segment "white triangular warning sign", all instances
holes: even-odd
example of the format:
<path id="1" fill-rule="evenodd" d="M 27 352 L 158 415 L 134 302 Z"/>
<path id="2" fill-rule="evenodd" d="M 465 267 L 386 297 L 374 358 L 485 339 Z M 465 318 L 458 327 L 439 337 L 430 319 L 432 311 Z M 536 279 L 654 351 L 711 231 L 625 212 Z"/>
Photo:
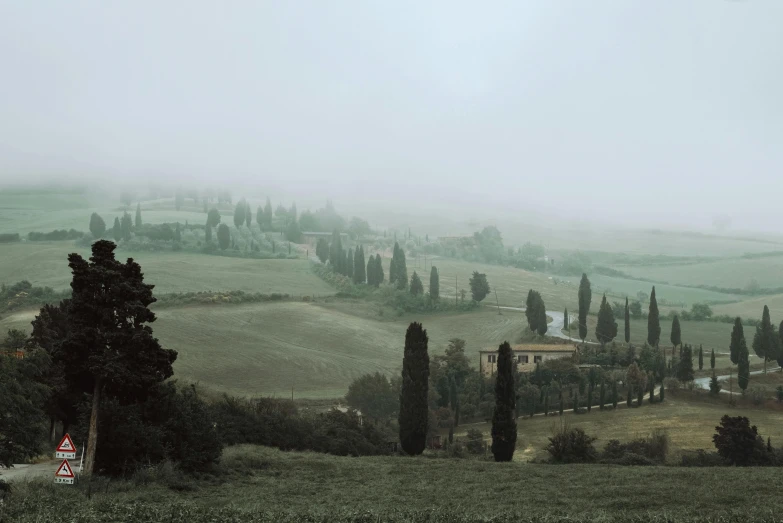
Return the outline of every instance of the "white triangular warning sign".
<path id="1" fill-rule="evenodd" d="M 65 458 L 58 468 L 55 474 L 56 477 L 73 478 L 74 476 L 73 472 L 69 463 Z"/>
<path id="2" fill-rule="evenodd" d="M 55 451 L 55 458 L 68 458 L 72 459 L 76 457 L 76 448 L 69 434 L 65 434 Z"/>
<path id="3" fill-rule="evenodd" d="M 56 452 L 76 453 L 76 448 L 71 439 L 69 434 L 65 434 L 61 441 L 56 449 Z"/>

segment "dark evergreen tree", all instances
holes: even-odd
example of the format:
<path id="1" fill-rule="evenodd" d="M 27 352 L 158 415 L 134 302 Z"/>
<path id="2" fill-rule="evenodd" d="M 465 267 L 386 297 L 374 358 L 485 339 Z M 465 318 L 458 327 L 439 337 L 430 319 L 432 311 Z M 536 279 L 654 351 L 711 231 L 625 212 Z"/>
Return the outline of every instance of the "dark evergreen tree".
<path id="1" fill-rule="evenodd" d="M 207 244 L 211 243 L 212 239 L 212 228 L 209 221 L 207 221 L 205 228 L 205 241 Z"/>
<path id="2" fill-rule="evenodd" d="M 121 220 L 121 228 L 122 236 L 123 240 L 127 241 L 131 239 L 132 224 L 132 220 L 130 215 L 125 211 Z"/>
<path id="3" fill-rule="evenodd" d="M 573 411 L 576 415 L 579 411 L 579 392 L 578 390 L 574 392 L 573 405 Z"/>
<path id="4" fill-rule="evenodd" d="M 537 329 L 537 325 L 538 315 L 536 310 L 537 302 L 536 297 L 537 291 L 530 289 L 526 299 L 525 313 L 529 328 L 531 332 L 535 332 Z"/>
<path id="5" fill-rule="evenodd" d="M 738 370 L 737 372 L 738 384 L 743 393 L 744 393 L 748 386 L 750 378 L 749 352 L 746 344 L 744 342 L 740 344 L 738 356 Z"/>
<path id="6" fill-rule="evenodd" d="M 233 217 L 234 224 L 237 229 L 241 227 L 245 222 L 246 204 L 244 200 L 239 200 L 235 206 Z"/>
<path id="7" fill-rule="evenodd" d="M 545 335 L 548 329 L 547 319 L 546 312 L 546 307 L 542 297 L 541 297 L 540 292 L 537 297 L 536 312 L 538 316 L 536 322 L 537 327 L 536 331 L 539 336 Z"/>
<path id="8" fill-rule="evenodd" d="M 627 396 L 626 403 L 627 407 L 631 407 L 632 405 L 632 385 L 629 383 L 627 383 Z"/>
<path id="9" fill-rule="evenodd" d="M 354 256 L 353 249 L 349 247 L 346 257 L 344 266 L 346 270 L 346 276 L 352 280 L 353 280 L 354 266 Z"/>
<path id="10" fill-rule="evenodd" d="M 603 379 L 602 379 L 600 383 L 599 396 L 599 400 L 600 410 L 604 410 L 605 402 L 606 398 L 605 397 L 605 383 Z"/>
<path id="11" fill-rule="evenodd" d="M 395 256 L 393 255 L 390 261 L 389 274 L 389 283 L 393 286 L 395 285 L 396 281 L 396 275 Z M 393 252 L 396 252 L 396 248 L 395 251 Z"/>
<path id="12" fill-rule="evenodd" d="M 115 218 L 112 231 L 112 235 L 115 241 L 115 242 L 119 242 L 122 238 L 122 232 L 119 218 L 115 216 Z"/>
<path id="13" fill-rule="evenodd" d="M 618 328 L 613 311 L 604 294 L 602 300 L 599 310 L 595 335 L 604 348 L 606 343 L 610 342 L 616 337 Z"/>
<path id="14" fill-rule="evenodd" d="M 570 323 L 568 315 L 568 311 L 567 308 L 565 308 L 563 318 L 564 316 L 564 327 L 565 329 L 570 331 Z"/>
<path id="15" fill-rule="evenodd" d="M 585 273 L 583 273 L 580 283 L 578 294 L 578 303 L 579 307 L 578 311 L 579 335 L 584 344 L 587 334 L 587 318 L 589 311 L 592 296 L 591 291 L 591 285 Z"/>
<path id="16" fill-rule="evenodd" d="M 267 230 L 271 230 L 272 228 L 273 212 L 271 202 L 269 198 L 267 197 L 263 212 L 263 224 L 262 229 Z"/>
<path id="17" fill-rule="evenodd" d="M 423 294 L 423 285 L 418 275 L 415 270 L 414 270 L 411 276 L 409 290 L 411 295 L 417 296 Z"/>
<path id="18" fill-rule="evenodd" d="M 682 351 L 680 361 L 677 367 L 677 377 L 680 381 L 685 382 L 693 381 L 694 377 L 694 373 L 692 357 L 692 349 L 690 345 L 685 345 Z"/>
<path id="19" fill-rule="evenodd" d="M 617 409 L 618 401 L 618 397 L 617 382 L 613 378 L 612 383 L 612 399 L 613 409 Z"/>
<path id="20" fill-rule="evenodd" d="M 431 268 L 430 278 L 429 291 L 430 296 L 433 301 L 438 301 L 440 296 L 439 293 L 439 274 L 437 269 L 434 265 Z"/>
<path id="21" fill-rule="evenodd" d="M 142 227 L 142 220 L 141 216 L 140 203 L 137 203 L 137 207 L 135 217 L 135 228 L 138 232 Z"/>
<path id="22" fill-rule="evenodd" d="M 647 341 L 650 346 L 657 347 L 660 341 L 660 334 L 661 330 L 655 288 L 653 285 L 650 297 L 648 316 L 648 332 Z"/>
<path id="23" fill-rule="evenodd" d="M 367 284 L 370 286 L 377 287 L 377 281 L 376 268 L 375 257 L 371 255 L 368 260 L 366 269 L 367 279 Z"/>
<path id="24" fill-rule="evenodd" d="M 630 315 L 628 299 L 626 296 L 624 316 L 624 337 L 626 344 L 630 343 Z"/>
<path id="25" fill-rule="evenodd" d="M 564 400 L 562 392 L 562 388 L 559 393 L 559 415 L 562 416 L 564 412 Z"/>
<path id="26" fill-rule="evenodd" d="M 174 241 L 179 242 L 181 241 L 181 232 L 179 223 L 177 221 L 174 233 Z"/>
<path id="27" fill-rule="evenodd" d="M 549 408 L 549 387 L 546 387 L 544 391 L 544 412 L 545 416 L 548 416 Z"/>
<path id="28" fill-rule="evenodd" d="M 224 250 L 228 248 L 231 242 L 231 234 L 229 229 L 226 224 L 220 224 L 217 229 L 217 236 L 218 244 L 221 250 Z"/>
<path id="29" fill-rule="evenodd" d="M 249 203 L 245 202 L 245 224 L 248 229 L 250 228 L 252 221 L 252 212 Z"/>
<path id="30" fill-rule="evenodd" d="M 219 212 L 216 208 L 211 208 L 208 213 L 207 222 L 211 227 L 215 228 L 220 224 L 221 220 L 221 216 Z"/>
<path id="31" fill-rule="evenodd" d="M 677 315 L 675 315 L 672 320 L 671 332 L 670 336 L 670 340 L 674 348 L 682 345 L 681 334 L 681 329 L 679 319 Z"/>
<path id="32" fill-rule="evenodd" d="M 649 394 L 649 402 L 650 404 L 654 403 L 655 397 L 654 399 L 655 393 L 655 382 L 654 375 L 651 373 L 648 374 Z"/>
<path id="33" fill-rule="evenodd" d="M 330 245 L 329 258 L 329 263 L 334 271 L 339 274 L 343 274 L 342 260 L 343 252 L 341 237 L 337 229 L 334 229 L 332 237 L 332 241 Z"/>
<path id="34" fill-rule="evenodd" d="M 257 207 L 256 216 L 256 221 L 259 226 L 259 227 L 262 231 L 264 228 L 264 213 L 262 205 Z M 205 208 L 205 213 L 206 211 L 206 201 L 204 204 Z"/>
<path id="35" fill-rule="evenodd" d="M 383 268 L 382 261 L 380 254 L 376 254 L 376 286 L 377 286 L 385 282 L 385 276 Z"/>
<path id="36" fill-rule="evenodd" d="M 645 393 L 644 387 L 640 386 L 639 385 L 637 392 L 637 407 L 641 407 L 643 403 L 644 391 Z"/>
<path id="37" fill-rule="evenodd" d="M 763 311 L 761 323 L 756 327 L 756 331 L 753 342 L 753 349 L 757 356 L 764 360 L 764 373 L 766 373 L 768 361 L 774 361 L 778 359 L 781 351 L 781 341 L 778 333 L 774 328 L 770 319 L 769 307 L 765 305 Z"/>
<path id="38" fill-rule="evenodd" d="M 361 245 L 356 248 L 354 255 L 354 265 L 353 278 L 355 284 L 363 284 L 367 282 L 367 277 L 365 267 L 365 259 L 363 247 Z"/>
<path id="39" fill-rule="evenodd" d="M 713 370 L 715 369 L 715 356 L 714 347 L 711 351 L 710 365 Z"/>
<path id="40" fill-rule="evenodd" d="M 594 383 L 592 380 L 591 380 L 588 385 L 587 406 L 586 404 L 588 413 L 591 412 L 592 405 L 593 401 Z"/>
<path id="41" fill-rule="evenodd" d="M 698 366 L 699 370 L 702 370 L 703 368 L 704 363 L 703 358 L 703 348 L 701 344 L 700 345 L 698 357 Z"/>
<path id="42" fill-rule="evenodd" d="M 469 281 L 469 285 L 471 290 L 472 299 L 477 302 L 481 302 L 490 292 L 490 288 L 485 274 L 474 271 Z"/>
<path id="43" fill-rule="evenodd" d="M 393 283 L 397 289 L 404 290 L 408 284 L 408 277 L 405 252 L 395 241 L 392 263 L 393 265 L 393 272 L 390 268 L 390 283 Z M 392 274 L 394 275 L 394 279 L 392 281 Z"/>
<path id="44" fill-rule="evenodd" d="M 512 349 L 507 341 L 500 345 L 498 352 L 497 371 L 495 378 L 495 407 L 492 420 L 492 451 L 496 462 L 511 461 L 515 448 L 517 436 L 516 413 L 515 375 L 515 366 L 512 360 Z"/>
<path id="45" fill-rule="evenodd" d="M 88 262 L 75 252 L 68 257 L 73 276 L 71 285 L 72 293 L 68 314 L 71 329 L 61 345 L 63 370 L 72 390 L 91 395 L 92 406 L 83 475 L 90 476 L 93 470 L 97 440 L 98 416 L 103 396 L 108 395 L 122 403 L 142 400 L 152 387 L 172 375 L 172 365 L 177 355 L 176 351 L 162 349 L 148 324 L 157 319 L 149 307 L 155 300 L 152 294 L 152 286 L 144 283 L 140 266 L 131 259 L 124 264 L 115 260 L 114 253 L 116 244 L 102 240 L 92 244 L 92 255 Z"/>
<path id="46" fill-rule="evenodd" d="M 106 225 L 104 221 L 97 213 L 93 212 L 90 219 L 89 228 L 92 235 L 95 239 L 101 238 L 104 234 L 106 229 Z"/>
<path id="47" fill-rule="evenodd" d="M 409 455 L 418 455 L 422 453 L 425 447 L 428 424 L 428 392 L 429 370 L 428 341 L 427 333 L 420 323 L 413 322 L 408 328 L 406 334 L 402 370 L 402 376 L 399 415 L 399 434 L 402 449 Z"/>

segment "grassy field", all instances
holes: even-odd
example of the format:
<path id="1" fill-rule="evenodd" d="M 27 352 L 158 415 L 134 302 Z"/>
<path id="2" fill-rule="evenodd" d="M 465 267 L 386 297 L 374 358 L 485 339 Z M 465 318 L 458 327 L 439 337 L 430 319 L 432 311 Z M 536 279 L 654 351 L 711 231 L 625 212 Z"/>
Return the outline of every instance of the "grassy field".
<path id="1" fill-rule="evenodd" d="M 130 252 L 119 249 L 116 254 L 120 260 L 132 256 L 141 266 L 147 283 L 155 284 L 155 293 L 164 293 L 213 290 L 236 290 L 265 293 L 277 292 L 298 295 L 325 295 L 335 293 L 334 289 L 312 273 L 309 260 L 261 260 L 237 258 L 182 252 Z M 77 248 L 70 240 L 61 242 L 19 243 L 4 245 L 0 249 L 0 282 L 11 283 L 26 279 L 38 286 L 49 286 L 58 290 L 69 288 L 71 275 L 67 260 L 68 253 L 75 252 L 89 258 L 90 251 L 86 248 Z"/>
<path id="2" fill-rule="evenodd" d="M 723 414 L 747 416 L 765 438 L 770 437 L 775 446 L 783 445 L 783 411 L 758 408 L 729 407 L 727 397 L 713 399 L 704 394 L 698 394 L 685 391 L 674 393 L 667 392 L 666 399 L 663 404 L 648 405 L 646 398 L 642 408 L 623 408 L 601 411 L 595 408 L 589 413 L 574 415 L 572 411 L 565 411 L 562 420 L 559 416 L 524 418 L 518 418 L 518 435 L 516 460 L 524 461 L 546 458 L 547 454 L 544 449 L 554 429 L 563 421 L 574 427 L 580 427 L 587 433 L 597 438 L 595 448 L 602 448 L 611 439 L 626 441 L 648 435 L 653 429 L 665 429 L 670 436 L 672 449 L 670 461 L 679 461 L 678 453 L 683 450 L 714 449 L 711 437 Z M 461 425 L 455 435 L 459 437 L 464 436 L 469 429 L 480 429 L 490 441 L 491 424 L 486 423 Z"/>
<path id="3" fill-rule="evenodd" d="M 774 295 L 759 297 L 748 298 L 738 302 L 729 304 L 717 305 L 712 307 L 715 314 L 727 314 L 733 316 L 739 316 L 745 318 L 761 318 L 765 304 L 769 307 L 772 320 L 778 324 L 783 318 L 783 294 Z"/>
<path id="4" fill-rule="evenodd" d="M 473 460 L 384 457 L 349 458 L 310 453 L 282 452 L 264 447 L 239 446 L 226 449 L 216 476 L 195 480 L 178 481 L 163 477 L 146 484 L 123 479 L 93 486 L 89 500 L 85 483 L 65 489 L 43 481 L 17 485 L 17 494 L 0 509 L 8 520 L 24 523 L 61 519 L 66 506 L 69 518 L 83 522 L 113 521 L 118 522 L 160 521 L 191 523 L 220 521 L 251 522 L 311 522 L 392 523 L 500 522 L 580 523 L 585 521 L 651 523 L 780 521 L 777 515 L 783 508 L 778 491 L 779 468 L 710 468 L 626 467 L 595 465 L 539 465 L 515 462 L 507 463 Z"/>
<path id="5" fill-rule="evenodd" d="M 659 281 L 665 281 L 672 284 L 705 285 L 728 288 L 744 288 L 754 279 L 763 288 L 774 288 L 783 286 L 783 256 L 771 256 L 753 259 L 734 258 L 691 264 L 659 266 L 616 266 L 615 268 L 633 276 Z"/>

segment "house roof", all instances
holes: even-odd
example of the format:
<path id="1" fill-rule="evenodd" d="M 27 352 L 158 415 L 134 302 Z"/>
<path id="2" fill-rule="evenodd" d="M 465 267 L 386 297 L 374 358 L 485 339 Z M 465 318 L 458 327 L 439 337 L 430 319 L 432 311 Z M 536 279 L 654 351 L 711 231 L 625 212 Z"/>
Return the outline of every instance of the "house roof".
<path id="1" fill-rule="evenodd" d="M 517 345 L 512 345 L 512 352 L 554 352 L 573 353 L 574 349 L 572 345 L 558 344 L 560 345 L 552 344 L 521 344 Z M 497 353 L 498 349 L 484 349 L 479 351 L 481 354 L 492 353 Z"/>

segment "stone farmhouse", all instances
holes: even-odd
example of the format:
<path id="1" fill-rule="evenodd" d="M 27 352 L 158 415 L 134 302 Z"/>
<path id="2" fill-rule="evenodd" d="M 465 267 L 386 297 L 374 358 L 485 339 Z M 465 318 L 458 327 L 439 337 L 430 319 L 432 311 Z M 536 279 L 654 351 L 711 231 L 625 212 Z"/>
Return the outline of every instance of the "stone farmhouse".
<path id="1" fill-rule="evenodd" d="M 513 361 L 516 363 L 518 372 L 525 372 L 532 371 L 537 363 L 553 359 L 566 358 L 573 358 L 575 351 L 575 347 L 568 345 L 526 344 L 512 345 L 513 357 Z M 497 359 L 498 353 L 497 348 L 493 349 L 479 350 L 480 362 L 479 367 L 481 374 L 488 377 L 494 375 L 497 368 Z"/>

